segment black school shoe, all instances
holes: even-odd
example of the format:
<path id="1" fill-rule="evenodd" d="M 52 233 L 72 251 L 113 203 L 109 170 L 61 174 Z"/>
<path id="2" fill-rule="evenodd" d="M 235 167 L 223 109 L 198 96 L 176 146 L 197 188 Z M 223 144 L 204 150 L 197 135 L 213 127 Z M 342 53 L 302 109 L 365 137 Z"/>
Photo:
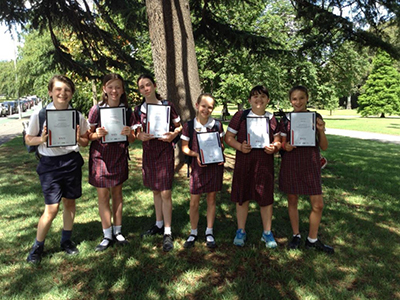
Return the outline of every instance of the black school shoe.
<path id="1" fill-rule="evenodd" d="M 185 242 L 183 246 L 183 247 L 189 249 L 187 248 L 192 248 L 194 246 L 195 242 L 197 239 L 198 238 L 197 235 L 191 234 L 190 235 L 188 238 Z M 189 237 L 194 237 L 194 240 L 190 241 L 188 241 Z"/>
<path id="2" fill-rule="evenodd" d="M 293 236 L 291 241 L 288 244 L 287 248 L 290 250 L 298 249 L 301 243 L 301 238 L 298 236 Z"/>
<path id="3" fill-rule="evenodd" d="M 29 254 L 27 258 L 27 262 L 30 263 L 35 264 L 39 264 L 41 261 L 44 249 L 44 246 L 34 245 L 33 245 Z"/>
<path id="4" fill-rule="evenodd" d="M 79 251 L 76 247 L 75 243 L 70 240 L 67 240 L 60 244 L 62 250 L 66 252 L 66 253 L 70 255 L 74 255 L 79 253 Z"/>
<path id="5" fill-rule="evenodd" d="M 141 238 L 148 236 L 152 236 L 157 234 L 161 234 L 160 235 L 164 233 L 164 227 L 163 225 L 160 229 L 158 226 L 154 225 L 151 228 L 141 235 L 143 237 Z"/>
<path id="6" fill-rule="evenodd" d="M 163 238 L 163 250 L 164 252 L 168 252 L 174 248 L 173 243 L 173 238 L 171 234 L 165 234 Z"/>
<path id="7" fill-rule="evenodd" d="M 324 252 L 328 254 L 332 254 L 334 253 L 334 249 L 331 247 L 322 243 L 319 239 L 316 242 L 312 243 L 307 240 L 309 239 L 306 239 L 305 246 L 308 249 L 313 249 Z"/>
<path id="8" fill-rule="evenodd" d="M 96 246 L 95 250 L 96 252 L 100 252 L 105 250 L 113 245 L 113 240 L 109 239 L 104 237 L 102 241 L 99 245 Z M 102 244 L 102 243 L 105 239 L 108 243 L 106 244 Z"/>
<path id="9" fill-rule="evenodd" d="M 113 236 L 114 243 L 115 242 L 117 245 L 124 246 L 129 244 L 129 241 L 125 239 L 125 237 L 121 234 L 123 233 L 119 233 Z M 119 236 L 123 238 L 122 240 L 119 240 L 117 237 Z"/>
<path id="10" fill-rule="evenodd" d="M 216 248 L 217 247 L 214 236 L 213 234 L 208 234 L 205 236 L 205 240 L 207 248 L 212 249 Z M 207 241 L 207 237 L 209 236 L 213 238 L 213 241 Z"/>

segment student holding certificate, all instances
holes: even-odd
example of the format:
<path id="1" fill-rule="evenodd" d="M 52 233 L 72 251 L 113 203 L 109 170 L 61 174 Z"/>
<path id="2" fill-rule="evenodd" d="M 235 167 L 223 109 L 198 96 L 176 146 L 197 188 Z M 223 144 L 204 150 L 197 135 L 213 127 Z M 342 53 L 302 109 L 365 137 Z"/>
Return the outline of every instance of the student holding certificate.
<path id="1" fill-rule="evenodd" d="M 298 249 L 301 243 L 301 238 L 299 224 L 298 204 L 299 194 L 305 195 L 309 195 L 311 204 L 311 212 L 309 218 L 309 229 L 308 236 L 305 242 L 306 248 L 319 250 L 329 254 L 334 253 L 334 249 L 322 243 L 318 238 L 318 230 L 321 219 L 324 204 L 322 195 L 321 180 L 320 149 L 325 150 L 328 148 L 328 142 L 325 133 L 325 123 L 320 115 L 316 113 L 316 134 L 317 141 L 316 146 L 293 146 L 290 142 L 291 125 L 291 121 L 287 115 L 282 118 L 280 125 L 282 140 L 282 148 L 283 150 L 279 180 L 279 189 L 288 195 L 288 211 L 293 232 L 292 238 L 288 245 L 288 249 Z M 295 86 L 289 92 L 289 99 L 295 113 L 307 112 L 307 105 L 309 97 L 307 89 L 303 86 Z"/>
<path id="2" fill-rule="evenodd" d="M 95 105 L 90 109 L 88 122 L 91 124 L 89 138 L 91 142 L 90 148 L 89 165 L 89 183 L 97 189 L 99 211 L 103 232 L 103 238 L 99 245 L 96 246 L 95 251 L 103 251 L 114 244 L 123 245 L 129 243 L 122 234 L 122 217 L 123 203 L 122 188 L 123 184 L 128 178 L 128 171 L 129 143 L 134 141 L 135 137 L 131 127 L 134 121 L 132 111 L 128 106 L 127 96 L 124 87 L 124 80 L 120 75 L 111 73 L 103 77 L 103 87 L 102 100 L 99 105 Z M 112 201 L 112 211 L 110 207 L 110 196 Z M 107 137 L 112 135 L 117 137 L 114 139 Z"/>
<path id="3" fill-rule="evenodd" d="M 200 157 L 198 139 L 198 134 L 200 135 L 209 132 L 218 132 L 219 143 L 223 151 L 223 139 L 224 133 L 222 123 L 217 121 L 210 116 L 214 108 L 215 102 L 214 98 L 209 94 L 201 94 L 198 98 L 196 104 L 196 118 L 186 123 L 183 127 L 183 131 L 181 136 L 182 142 L 182 152 L 193 158 L 191 162 L 190 193 L 191 194 L 189 216 L 190 214 L 191 232 L 188 238 L 184 244 L 184 248 L 189 248 L 193 247 L 198 236 L 199 206 L 200 198 L 201 194 L 206 193 L 207 205 L 207 227 L 205 233 L 205 240 L 207 248 L 215 248 L 216 245 L 213 233 L 213 227 L 216 211 L 216 194 L 222 189 L 223 169 L 224 162 L 202 165 Z M 220 147 L 216 145 L 210 147 L 216 149 Z M 191 130 L 188 126 L 192 126 Z"/>
<path id="4" fill-rule="evenodd" d="M 75 244 L 71 239 L 72 231 L 76 208 L 75 200 L 81 196 L 82 192 L 82 167 L 84 163 L 83 159 L 79 152 L 80 146 L 84 147 L 88 145 L 88 136 L 87 132 L 89 128 L 88 122 L 79 111 L 79 125 L 76 125 L 76 130 L 71 134 L 76 135 L 77 144 L 68 146 L 61 146 L 51 148 L 47 147 L 48 135 L 47 126 L 45 122 L 43 128 L 40 128 L 39 111 L 35 111 L 31 116 L 25 138 L 26 145 L 37 146 L 40 159 L 37 169 L 45 201 L 45 209 L 39 221 L 35 241 L 27 258 L 27 262 L 35 264 L 40 263 L 43 254 L 45 239 L 53 221 L 57 215 L 61 200 L 63 203 L 63 227 L 60 245 L 62 250 L 71 255 L 79 252 Z M 75 91 L 75 84 L 68 78 L 61 75 L 54 75 L 48 85 L 48 92 L 53 101 L 48 105 L 45 110 L 72 110 L 70 102 Z"/>
<path id="5" fill-rule="evenodd" d="M 137 138 L 142 141 L 143 151 L 142 168 L 143 182 L 145 186 L 150 188 L 153 192 L 156 219 L 156 223 L 146 232 L 142 236 L 159 234 L 163 234 L 163 250 L 167 252 L 173 249 L 173 240 L 171 228 L 172 216 L 172 200 L 171 195 L 172 183 L 174 175 L 174 150 L 173 141 L 180 133 L 182 129 L 179 116 L 176 111 L 172 102 L 163 99 L 156 92 L 156 84 L 151 75 L 141 75 L 137 81 L 139 92 L 143 95 L 144 99 L 143 103 L 135 108 L 134 112 L 135 120 L 135 128 L 137 128 Z M 168 113 L 167 118 L 170 122 L 170 126 L 169 131 L 164 133 L 161 138 L 155 138 L 153 134 L 149 133 L 147 130 L 154 127 L 161 128 L 165 123 L 157 124 L 158 113 L 163 110 Z M 154 115 L 149 115 L 149 106 L 158 106 L 159 110 L 155 109 L 151 111 L 156 112 Z"/>
<path id="6" fill-rule="evenodd" d="M 272 113 L 266 111 L 266 107 L 270 102 L 268 90 L 262 86 L 256 86 L 250 91 L 250 95 L 248 100 L 251 106 L 251 110 L 238 111 L 233 117 L 229 124 L 226 134 L 225 140 L 227 144 L 236 149 L 236 155 L 232 186 L 231 200 L 236 203 L 237 225 L 238 225 L 235 238 L 233 243 L 238 246 L 244 246 L 247 236 L 245 228 L 249 207 L 249 201 L 254 200 L 259 204 L 263 227 L 263 231 L 261 239 L 265 243 L 267 248 L 276 248 L 277 244 L 271 231 L 274 196 L 274 170 L 273 155 L 281 148 L 277 121 Z M 265 117 L 269 119 L 269 145 L 262 148 L 253 148 L 247 143 L 246 138 L 249 130 L 246 127 L 246 117 Z"/>

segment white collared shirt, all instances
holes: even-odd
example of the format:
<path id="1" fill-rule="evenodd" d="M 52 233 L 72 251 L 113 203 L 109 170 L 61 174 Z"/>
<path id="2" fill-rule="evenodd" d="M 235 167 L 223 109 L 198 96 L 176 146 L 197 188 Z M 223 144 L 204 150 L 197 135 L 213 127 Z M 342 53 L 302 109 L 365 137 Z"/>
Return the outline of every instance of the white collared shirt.
<path id="1" fill-rule="evenodd" d="M 214 119 L 211 117 L 209 117 L 208 121 L 204 125 L 197 121 L 197 118 L 194 119 L 194 130 L 197 132 L 207 132 L 207 129 L 211 129 L 214 127 L 215 123 L 215 119 Z M 182 140 L 188 141 L 192 138 L 190 137 L 188 137 L 182 134 L 181 137 Z M 220 137 L 223 137 L 225 134 L 226 133 L 222 132 L 220 133 Z"/>

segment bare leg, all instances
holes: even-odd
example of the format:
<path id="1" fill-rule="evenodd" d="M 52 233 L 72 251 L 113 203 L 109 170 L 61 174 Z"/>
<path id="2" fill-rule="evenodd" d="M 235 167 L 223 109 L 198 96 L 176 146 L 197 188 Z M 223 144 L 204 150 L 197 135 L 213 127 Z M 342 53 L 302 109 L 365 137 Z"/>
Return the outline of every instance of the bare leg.
<path id="1" fill-rule="evenodd" d="M 300 233 L 299 228 L 299 223 L 298 204 L 298 195 L 292 194 L 288 194 L 288 211 L 291 224 L 292 228 L 293 234 L 298 234 Z"/>
<path id="2" fill-rule="evenodd" d="M 99 215 L 100 215 L 103 230 L 111 227 L 111 211 L 109 202 L 110 200 L 110 193 L 108 188 L 97 188 L 98 200 Z"/>
<path id="3" fill-rule="evenodd" d="M 313 239 L 316 239 L 318 235 L 318 230 L 319 226 L 322 216 L 323 207 L 324 207 L 323 199 L 322 195 L 310 195 L 310 200 L 312 208 L 309 219 L 309 237 Z"/>
<path id="4" fill-rule="evenodd" d="M 123 205 L 122 188 L 122 184 L 119 185 L 111 188 L 112 199 L 113 215 L 113 225 L 118 226 L 122 225 L 122 217 Z"/>
<path id="5" fill-rule="evenodd" d="M 198 225 L 199 217 L 199 208 L 200 194 L 191 194 L 190 204 L 190 208 L 189 213 L 190 217 L 191 229 L 197 229 Z"/>
<path id="6" fill-rule="evenodd" d="M 214 224 L 216 212 L 216 192 L 211 192 L 207 194 L 207 227 L 212 229 Z"/>
<path id="7" fill-rule="evenodd" d="M 164 221 L 164 226 L 167 227 L 171 227 L 172 221 L 172 205 L 171 190 L 164 190 L 166 191 L 161 191 L 162 205 L 162 214 Z"/>
<path id="8" fill-rule="evenodd" d="M 44 241 L 51 226 L 52 222 L 56 216 L 58 212 L 59 207 L 59 203 L 56 204 L 46 205 L 45 204 L 45 209 L 40 219 L 39 220 L 37 231 L 36 240 L 40 242 Z"/>
<path id="9" fill-rule="evenodd" d="M 71 231 L 72 230 L 75 216 L 76 208 L 76 204 L 75 199 L 69 199 L 63 198 L 63 229 L 67 231 Z"/>
<path id="10" fill-rule="evenodd" d="M 266 231 L 270 231 L 271 229 L 272 224 L 273 204 L 266 206 L 260 206 L 260 212 L 262 220 L 263 226 L 263 230 Z"/>
<path id="11" fill-rule="evenodd" d="M 239 205 L 239 203 L 236 203 L 237 222 L 238 228 L 239 229 L 243 229 L 245 232 L 245 227 L 247 219 L 249 206 L 249 201 L 245 201 L 242 205 Z"/>
<path id="12" fill-rule="evenodd" d="M 160 191 L 153 191 L 153 195 L 155 210 L 156 217 L 156 221 L 163 221 L 163 204 L 162 200 L 161 193 Z"/>

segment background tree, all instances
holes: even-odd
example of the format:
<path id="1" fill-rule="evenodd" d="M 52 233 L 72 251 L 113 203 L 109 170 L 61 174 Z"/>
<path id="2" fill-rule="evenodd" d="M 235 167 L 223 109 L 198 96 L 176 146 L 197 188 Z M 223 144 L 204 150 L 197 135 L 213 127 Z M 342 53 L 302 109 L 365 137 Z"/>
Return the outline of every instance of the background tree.
<path id="1" fill-rule="evenodd" d="M 400 114 L 400 74 L 397 69 L 393 65 L 393 60 L 385 51 L 379 51 L 376 55 L 373 61 L 373 67 L 364 87 L 363 86 L 363 91 L 359 98 L 358 105 L 359 103 L 358 112 L 363 116 L 379 115 L 384 118 L 386 114 Z"/>

